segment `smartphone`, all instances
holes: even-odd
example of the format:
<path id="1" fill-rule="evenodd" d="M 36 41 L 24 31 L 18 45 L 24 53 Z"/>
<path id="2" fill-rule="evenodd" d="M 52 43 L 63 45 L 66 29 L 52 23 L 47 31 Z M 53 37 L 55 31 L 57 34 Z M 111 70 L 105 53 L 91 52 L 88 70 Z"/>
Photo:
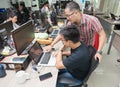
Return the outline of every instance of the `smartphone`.
<path id="1" fill-rule="evenodd" d="M 39 76 L 40 81 L 42 81 L 48 78 L 52 77 L 52 76 L 51 72 L 44 74 Z"/>

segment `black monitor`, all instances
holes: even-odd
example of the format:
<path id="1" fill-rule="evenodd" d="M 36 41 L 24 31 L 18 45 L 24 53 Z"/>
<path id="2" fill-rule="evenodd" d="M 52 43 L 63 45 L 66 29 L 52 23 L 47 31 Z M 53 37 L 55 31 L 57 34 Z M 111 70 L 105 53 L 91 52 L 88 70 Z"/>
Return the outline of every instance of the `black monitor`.
<path id="1" fill-rule="evenodd" d="M 17 29 L 13 31 L 12 30 L 12 35 L 16 50 L 18 56 L 21 55 L 22 52 L 28 47 L 35 37 L 34 35 L 34 31 L 32 21 L 31 20 L 27 22 L 22 25 Z"/>
<path id="2" fill-rule="evenodd" d="M 0 24 L 0 30 L 5 30 L 6 31 L 6 35 L 9 36 L 11 35 L 11 31 L 13 30 L 13 26 L 12 21 L 10 21 Z"/>
<path id="3" fill-rule="evenodd" d="M 11 21 L 10 21 L 0 24 L 0 46 L 1 44 L 0 48 L 2 48 L 6 45 L 8 45 L 7 41 L 10 39 L 11 31 L 12 29 L 13 31 L 13 26 Z"/>

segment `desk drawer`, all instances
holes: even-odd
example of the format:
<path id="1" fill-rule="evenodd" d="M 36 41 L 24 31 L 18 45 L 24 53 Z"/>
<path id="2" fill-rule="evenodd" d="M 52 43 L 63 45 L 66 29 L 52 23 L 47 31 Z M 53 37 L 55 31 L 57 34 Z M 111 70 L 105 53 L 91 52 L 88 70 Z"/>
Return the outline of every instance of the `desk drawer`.
<path id="1" fill-rule="evenodd" d="M 113 46 L 120 52 L 120 36 L 116 34 L 115 35 L 113 42 Z"/>

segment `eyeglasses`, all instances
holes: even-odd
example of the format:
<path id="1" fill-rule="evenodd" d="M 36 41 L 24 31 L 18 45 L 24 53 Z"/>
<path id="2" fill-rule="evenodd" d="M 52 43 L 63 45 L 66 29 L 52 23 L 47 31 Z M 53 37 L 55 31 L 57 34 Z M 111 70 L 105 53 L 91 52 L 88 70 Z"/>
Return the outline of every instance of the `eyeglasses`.
<path id="1" fill-rule="evenodd" d="M 74 13 L 75 12 L 70 13 L 72 14 L 66 15 L 66 19 L 67 18 L 71 17 Z"/>

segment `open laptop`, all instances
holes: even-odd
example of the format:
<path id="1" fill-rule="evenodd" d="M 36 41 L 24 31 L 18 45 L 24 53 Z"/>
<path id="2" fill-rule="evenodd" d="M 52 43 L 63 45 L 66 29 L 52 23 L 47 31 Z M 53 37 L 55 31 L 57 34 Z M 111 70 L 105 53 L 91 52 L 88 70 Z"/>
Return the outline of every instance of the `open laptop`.
<path id="1" fill-rule="evenodd" d="M 52 33 L 51 33 L 50 37 L 54 39 L 59 33 L 60 31 L 60 29 L 53 29 Z"/>
<path id="2" fill-rule="evenodd" d="M 55 58 L 51 52 L 43 52 L 43 50 L 41 46 L 41 44 L 38 44 L 40 43 L 36 41 L 33 45 L 28 52 L 30 56 L 30 57 L 35 63 L 36 64 L 39 66 L 41 65 L 42 66 L 55 66 L 56 59 Z"/>

